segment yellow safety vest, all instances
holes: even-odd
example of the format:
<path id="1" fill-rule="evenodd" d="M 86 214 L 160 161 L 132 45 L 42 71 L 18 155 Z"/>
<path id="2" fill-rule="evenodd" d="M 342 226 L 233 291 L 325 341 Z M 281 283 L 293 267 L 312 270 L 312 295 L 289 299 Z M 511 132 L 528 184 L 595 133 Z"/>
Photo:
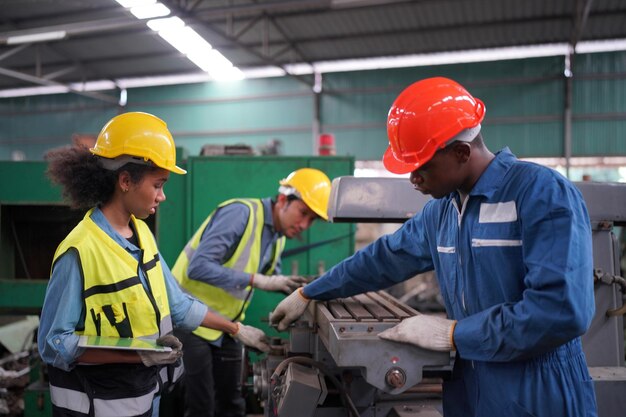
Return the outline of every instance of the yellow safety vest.
<path id="1" fill-rule="evenodd" d="M 196 280 L 190 279 L 187 274 L 189 262 L 199 245 L 203 234 L 215 211 L 213 211 L 202 224 L 187 244 L 179 256 L 172 270 L 173 274 L 184 289 L 207 305 L 210 311 L 214 312 L 229 320 L 236 321 L 243 321 L 250 300 L 249 293 L 253 291 L 252 287 L 248 286 L 244 289 L 225 289 Z M 261 260 L 261 240 L 264 223 L 264 211 L 262 201 L 258 199 L 233 199 L 224 202 L 217 207 L 220 208 L 233 203 L 240 203 L 246 205 L 249 209 L 249 216 L 246 227 L 237 247 L 230 259 L 221 264 L 225 267 L 252 274 L 258 272 Z M 217 330 L 200 327 L 192 332 L 208 341 L 216 340 L 224 333 Z M 266 273 L 272 274 L 284 248 L 285 238 L 283 237 L 277 240 L 274 250 L 270 268 Z"/>
<path id="2" fill-rule="evenodd" d="M 154 339 L 163 334 L 171 332 L 172 326 L 165 281 L 157 247 L 152 233 L 143 221 L 131 217 L 142 253 L 142 260 L 138 261 L 99 227 L 91 218 L 91 209 L 59 246 L 56 251 L 53 263 L 66 252 L 72 250 L 77 253 L 83 280 L 83 299 L 85 307 L 85 324 L 76 330 L 76 334 L 118 337 L 141 337 Z M 52 366 L 48 367 L 51 399 L 55 410 L 78 417 L 119 415 L 121 409 L 133 415 L 148 417 L 152 414 L 152 404 L 162 385 L 174 381 L 179 377 L 183 365 L 166 367 L 146 367 L 141 364 L 119 364 L 79 365 L 68 372 Z M 144 271 L 150 290 L 146 290 L 138 275 L 140 268 Z"/>
<path id="3" fill-rule="evenodd" d="M 155 240 L 147 225 L 133 216 L 131 218 L 138 238 L 139 246 L 143 251 L 141 263 L 103 231 L 90 217 L 93 210 L 89 210 L 81 221 L 57 248 L 53 262 L 69 250 L 77 251 L 83 278 L 83 298 L 85 306 L 85 327 L 76 329 L 76 334 L 118 337 L 140 337 L 156 339 L 160 335 L 168 333 L 173 329 L 163 272 Z M 143 286 L 138 275 L 140 267 L 146 276 L 150 291 Z"/>

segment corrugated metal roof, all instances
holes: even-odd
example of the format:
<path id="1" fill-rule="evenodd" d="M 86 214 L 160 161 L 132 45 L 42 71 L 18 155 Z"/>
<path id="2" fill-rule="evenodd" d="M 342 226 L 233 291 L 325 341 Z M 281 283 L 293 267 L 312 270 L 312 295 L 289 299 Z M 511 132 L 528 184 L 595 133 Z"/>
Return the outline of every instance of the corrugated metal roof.
<path id="1" fill-rule="evenodd" d="M 573 39 L 589 40 L 626 38 L 626 0 L 575 1 L 569 0 L 395 0 L 196 0 L 162 0 L 173 12 L 184 20 L 240 68 L 358 58 L 567 42 Z M 50 79 L 62 83 L 90 80 L 181 74 L 199 71 L 195 66 L 113 0 L 4 0 L 1 5 L 0 40 L 0 89 L 33 85 L 28 76 L 43 79 L 52 73 Z M 66 39 L 28 45 L 6 45 L 7 36 L 23 30 L 48 31 L 57 26 L 68 29 Z M 586 20 L 582 19 L 587 4 L 592 4 Z M 577 34 L 578 22 L 586 22 L 582 31 Z"/>

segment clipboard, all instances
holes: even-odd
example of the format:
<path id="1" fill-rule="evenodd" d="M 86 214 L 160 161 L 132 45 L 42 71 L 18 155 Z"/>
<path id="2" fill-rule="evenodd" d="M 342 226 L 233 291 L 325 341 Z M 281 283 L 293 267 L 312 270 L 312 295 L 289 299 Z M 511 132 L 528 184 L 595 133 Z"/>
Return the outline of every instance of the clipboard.
<path id="1" fill-rule="evenodd" d="M 166 352 L 172 351 L 171 347 L 158 345 L 155 340 L 150 339 L 128 338 L 119 338 L 103 336 L 89 336 L 81 335 L 77 346 L 87 348 L 113 349 L 120 350 L 149 351 Z"/>

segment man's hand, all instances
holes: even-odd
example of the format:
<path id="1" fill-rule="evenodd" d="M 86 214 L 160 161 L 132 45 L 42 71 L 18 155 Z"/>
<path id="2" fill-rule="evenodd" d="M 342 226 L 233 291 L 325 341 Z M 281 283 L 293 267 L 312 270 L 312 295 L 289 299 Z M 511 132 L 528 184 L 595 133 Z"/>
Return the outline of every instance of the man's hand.
<path id="1" fill-rule="evenodd" d="M 277 291 L 290 294 L 296 289 L 302 286 L 307 282 L 306 278 L 299 276 L 290 276 L 278 275 L 268 276 L 255 273 L 251 280 L 251 284 L 253 287 L 268 291 Z"/>
<path id="2" fill-rule="evenodd" d="M 270 323 L 273 325 L 277 325 L 279 331 L 285 331 L 289 325 L 300 317 L 304 312 L 310 301 L 309 299 L 305 297 L 300 288 L 280 302 L 270 316 Z"/>
<path id="3" fill-rule="evenodd" d="M 269 340 L 263 331 L 257 328 L 239 323 L 237 323 L 239 329 L 235 333 L 231 335 L 234 339 L 241 341 L 244 345 L 252 347 L 264 352 L 270 352 Z"/>
<path id="4" fill-rule="evenodd" d="M 142 362 L 146 367 L 171 364 L 176 362 L 183 355 L 182 348 L 182 344 L 173 334 L 169 334 L 163 336 L 156 340 L 158 345 L 165 346 L 172 348 L 170 352 L 138 351 L 137 352 Z"/>
<path id="5" fill-rule="evenodd" d="M 412 344 L 426 349 L 438 351 L 449 351 L 454 350 L 453 333 L 456 321 L 430 315 L 423 315 L 421 314 L 404 320 L 399 324 L 378 334 L 380 338 L 393 341 Z"/>

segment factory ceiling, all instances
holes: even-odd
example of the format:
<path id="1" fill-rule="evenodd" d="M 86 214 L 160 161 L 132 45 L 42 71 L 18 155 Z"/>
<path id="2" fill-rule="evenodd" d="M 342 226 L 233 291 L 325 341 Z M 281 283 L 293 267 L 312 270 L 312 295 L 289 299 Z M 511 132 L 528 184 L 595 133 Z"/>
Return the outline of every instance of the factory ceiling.
<path id="1" fill-rule="evenodd" d="M 626 1 L 620 0 L 368 0 L 160 0 L 174 16 L 179 17 L 242 71 L 270 67 L 286 69 L 291 64 L 315 64 L 320 62 L 379 57 L 386 57 L 517 46 L 562 43 L 573 45 L 583 41 L 626 39 Z M 136 77 L 171 76 L 202 72 L 199 68 L 115 0 L 0 0 L 0 90 L 24 87 L 57 85 L 98 80 L 111 81 Z"/>

